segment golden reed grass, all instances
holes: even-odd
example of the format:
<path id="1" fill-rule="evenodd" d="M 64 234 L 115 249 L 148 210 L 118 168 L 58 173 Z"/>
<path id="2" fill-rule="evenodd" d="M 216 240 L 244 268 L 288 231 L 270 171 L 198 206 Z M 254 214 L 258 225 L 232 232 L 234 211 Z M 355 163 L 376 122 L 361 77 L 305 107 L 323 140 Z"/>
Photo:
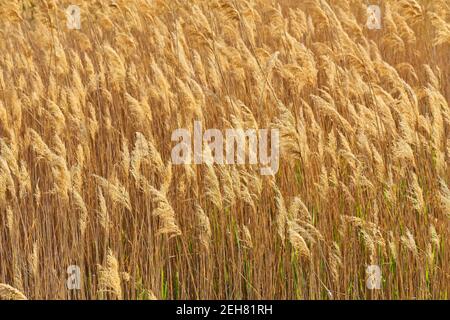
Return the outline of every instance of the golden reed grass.
<path id="1" fill-rule="evenodd" d="M 356 0 L 120 0 L 114 1 L 0 0 L 0 299 L 236 299 L 449 299 L 450 285 L 450 107 L 450 6 L 447 0 L 395 0 L 371 1 L 382 8 L 382 30 L 369 30 L 366 26 L 368 1 Z M 273 176 L 261 176 L 256 165 L 171 165 L 171 133 L 178 128 L 193 128 L 194 121 L 201 121 L 204 128 L 272 128 L 280 130 L 281 148 L 280 170 Z M 369 290 L 366 285 L 366 266 L 379 265 L 383 277 L 381 290 Z M 81 30 L 69 30 L 64 11 L 70 3 L 81 7 Z M 80 266 L 81 290 L 68 290 L 66 271 L 69 265 Z"/>

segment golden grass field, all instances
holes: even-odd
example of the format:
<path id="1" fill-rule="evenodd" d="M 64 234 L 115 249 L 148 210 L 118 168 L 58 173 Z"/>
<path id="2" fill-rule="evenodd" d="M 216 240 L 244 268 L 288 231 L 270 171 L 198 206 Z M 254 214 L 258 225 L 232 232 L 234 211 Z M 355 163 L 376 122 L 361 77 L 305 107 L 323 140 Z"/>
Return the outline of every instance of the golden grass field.
<path id="1" fill-rule="evenodd" d="M 450 3 L 446 0 L 135 0 L 108 1 L 0 0 L 0 298 L 10 299 L 449 299 L 450 285 Z M 280 168 L 275 175 L 263 176 L 256 165 L 175 165 L 171 164 L 172 132 L 178 128 L 192 128 L 194 121 L 201 121 L 204 128 L 274 128 L 280 130 Z M 366 285 L 366 267 L 378 264 L 382 273 L 381 289 L 371 291 Z M 81 30 L 67 28 L 65 10 L 70 3 L 81 7 Z M 368 4 L 381 6 L 382 28 L 374 31 L 366 27 Z M 67 268 L 72 264 L 80 267 L 81 290 L 67 289 Z"/>

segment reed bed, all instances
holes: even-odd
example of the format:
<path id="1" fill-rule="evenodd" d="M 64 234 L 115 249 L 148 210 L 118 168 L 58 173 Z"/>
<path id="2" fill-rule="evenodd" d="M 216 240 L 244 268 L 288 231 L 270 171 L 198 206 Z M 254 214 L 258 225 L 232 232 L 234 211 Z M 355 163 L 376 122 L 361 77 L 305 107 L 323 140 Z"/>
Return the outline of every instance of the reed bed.
<path id="1" fill-rule="evenodd" d="M 10 299 L 449 299 L 450 286 L 450 63 L 450 6 L 447 0 L 390 0 L 369 2 L 360 0 L 217 0 L 20 1 L 0 0 L 0 298 Z M 280 130 L 280 168 L 275 175 L 262 176 L 257 165 L 175 165 L 171 163 L 172 133 L 177 127 L 192 130 L 194 121 L 201 121 L 204 128 L 269 128 Z M 68 29 L 64 10 L 70 3 L 81 7 L 81 30 Z M 368 4 L 379 4 L 382 14 L 382 29 L 370 30 L 366 26 Z M 382 274 L 381 289 L 371 291 L 366 284 L 366 267 L 378 265 Z M 79 291 L 67 289 L 67 268 L 79 265 L 81 280 Z"/>

